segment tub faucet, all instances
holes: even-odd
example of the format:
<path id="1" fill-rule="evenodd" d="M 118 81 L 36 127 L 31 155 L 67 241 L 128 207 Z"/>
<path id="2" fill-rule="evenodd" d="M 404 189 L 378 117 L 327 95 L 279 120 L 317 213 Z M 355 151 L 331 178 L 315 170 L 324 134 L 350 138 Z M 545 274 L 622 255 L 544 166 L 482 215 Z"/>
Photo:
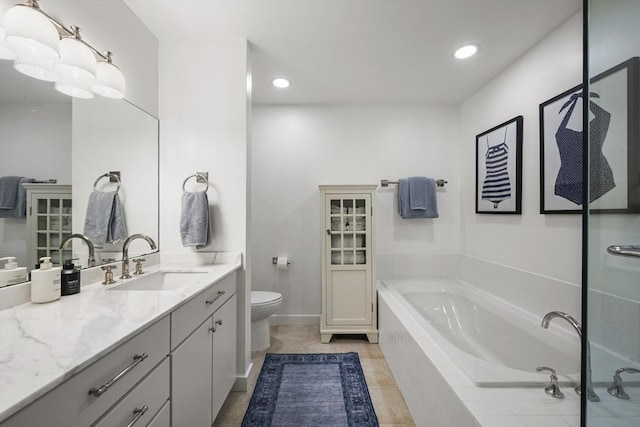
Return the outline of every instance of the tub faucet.
<path id="1" fill-rule="evenodd" d="M 126 238 L 123 245 L 122 260 L 122 273 L 119 279 L 127 279 L 132 277 L 129 273 L 129 260 L 128 249 L 131 242 L 136 239 L 142 239 L 146 241 L 150 246 L 152 250 L 156 250 L 157 247 L 153 239 L 148 236 L 144 234 L 134 234 Z"/>
<path id="2" fill-rule="evenodd" d="M 87 244 L 89 252 L 88 261 L 88 267 L 93 267 L 96 265 L 95 256 L 95 248 L 93 244 L 90 239 L 83 234 L 78 233 L 76 234 L 72 234 L 64 238 L 61 242 L 59 249 L 62 250 L 66 249 L 69 241 L 74 238 L 78 238 L 82 240 Z"/>
<path id="3" fill-rule="evenodd" d="M 559 311 L 551 311 L 544 316 L 541 323 L 541 327 L 547 329 L 551 320 L 557 317 L 561 318 L 568 322 L 574 329 L 578 335 L 581 341 L 584 339 L 580 323 L 574 318 L 566 313 Z M 586 346 L 586 358 L 587 368 L 586 366 L 587 381 L 586 388 L 587 398 L 589 401 L 598 402 L 600 399 L 593 389 L 591 378 L 592 374 L 591 368 L 590 347 L 589 341 L 587 339 Z M 581 395 L 582 390 L 582 386 L 580 385 L 574 389 L 578 395 Z"/>
<path id="4" fill-rule="evenodd" d="M 622 399 L 629 400 L 629 396 L 624 390 L 622 384 L 622 379 L 620 374 L 624 372 L 633 373 L 640 373 L 640 370 L 638 369 L 627 367 L 629 368 L 621 368 L 616 370 L 615 374 L 613 378 L 613 384 L 607 388 L 608 393 L 615 397 Z"/>

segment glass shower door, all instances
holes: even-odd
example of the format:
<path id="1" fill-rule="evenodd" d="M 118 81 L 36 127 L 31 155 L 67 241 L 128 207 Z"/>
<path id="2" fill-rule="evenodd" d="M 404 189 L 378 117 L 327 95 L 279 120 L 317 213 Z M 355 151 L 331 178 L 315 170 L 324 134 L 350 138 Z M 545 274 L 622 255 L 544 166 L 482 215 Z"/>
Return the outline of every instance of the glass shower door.
<path id="1" fill-rule="evenodd" d="M 599 399 L 583 399 L 583 417 L 580 425 L 598 427 L 640 426 L 640 57 L 640 0 L 588 0 L 588 47 L 589 105 L 589 141 L 589 210 L 585 212 L 586 230 L 586 246 L 584 291 L 587 337 L 591 345 L 591 367 L 594 389 Z M 588 368 L 586 354 L 582 366 Z"/>

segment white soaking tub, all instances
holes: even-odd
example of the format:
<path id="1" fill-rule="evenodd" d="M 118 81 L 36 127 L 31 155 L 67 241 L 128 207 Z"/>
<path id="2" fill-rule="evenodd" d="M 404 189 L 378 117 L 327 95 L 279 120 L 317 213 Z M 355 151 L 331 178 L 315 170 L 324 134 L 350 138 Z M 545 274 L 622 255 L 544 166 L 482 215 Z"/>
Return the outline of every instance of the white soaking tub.
<path id="1" fill-rule="evenodd" d="M 406 309 L 409 314 L 450 358 L 477 386 L 529 386 L 540 385 L 548 381 L 549 373 L 537 373 L 536 367 L 545 366 L 555 369 L 561 383 L 580 383 L 580 340 L 576 333 L 575 337 L 559 334 L 555 328 L 545 329 L 540 327 L 541 318 L 536 317 L 485 293 L 454 279 L 428 279 L 424 280 L 386 280 L 381 283 Z M 555 319 L 554 322 L 561 323 L 563 319 Z"/>

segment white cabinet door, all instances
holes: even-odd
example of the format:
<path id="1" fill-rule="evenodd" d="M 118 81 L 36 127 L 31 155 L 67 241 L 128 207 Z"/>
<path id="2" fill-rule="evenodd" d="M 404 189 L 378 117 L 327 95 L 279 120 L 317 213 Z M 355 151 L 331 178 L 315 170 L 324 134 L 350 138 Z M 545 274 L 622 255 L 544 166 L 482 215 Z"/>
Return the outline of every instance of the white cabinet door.
<path id="1" fill-rule="evenodd" d="M 172 378 L 171 414 L 173 426 L 210 427 L 212 423 L 211 413 L 212 391 L 211 385 L 212 373 L 212 319 L 210 317 L 200 326 L 171 354 L 172 368 L 171 374 Z"/>
<path id="2" fill-rule="evenodd" d="M 213 374 L 212 391 L 212 419 L 214 421 L 235 381 L 236 377 L 236 310 L 237 298 L 235 295 L 225 303 L 213 316 L 214 325 L 212 370 Z"/>

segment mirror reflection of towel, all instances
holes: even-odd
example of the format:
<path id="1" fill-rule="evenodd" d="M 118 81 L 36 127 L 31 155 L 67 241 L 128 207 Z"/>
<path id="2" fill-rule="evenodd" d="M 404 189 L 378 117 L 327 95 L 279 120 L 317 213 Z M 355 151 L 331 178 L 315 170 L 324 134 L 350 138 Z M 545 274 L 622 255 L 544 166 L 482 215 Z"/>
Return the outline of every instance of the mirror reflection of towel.
<path id="1" fill-rule="evenodd" d="M 95 246 L 101 246 L 107 243 L 117 243 L 127 238 L 127 231 L 123 209 L 117 191 L 110 192 L 92 191 L 89 197 L 86 216 L 85 220 L 84 233 L 92 242 Z"/>
<path id="2" fill-rule="evenodd" d="M 7 176 L 3 177 L 0 177 L 0 218 L 26 218 L 26 189 L 20 184 L 34 182 L 34 178 L 28 178 L 16 176 Z"/>
<path id="3" fill-rule="evenodd" d="M 182 195 L 182 201 L 180 223 L 180 235 L 183 246 L 188 247 L 196 246 L 196 249 L 204 248 L 210 244 L 210 224 L 208 198 L 206 192 L 202 191 L 194 192 L 189 192 L 185 191 Z"/>

